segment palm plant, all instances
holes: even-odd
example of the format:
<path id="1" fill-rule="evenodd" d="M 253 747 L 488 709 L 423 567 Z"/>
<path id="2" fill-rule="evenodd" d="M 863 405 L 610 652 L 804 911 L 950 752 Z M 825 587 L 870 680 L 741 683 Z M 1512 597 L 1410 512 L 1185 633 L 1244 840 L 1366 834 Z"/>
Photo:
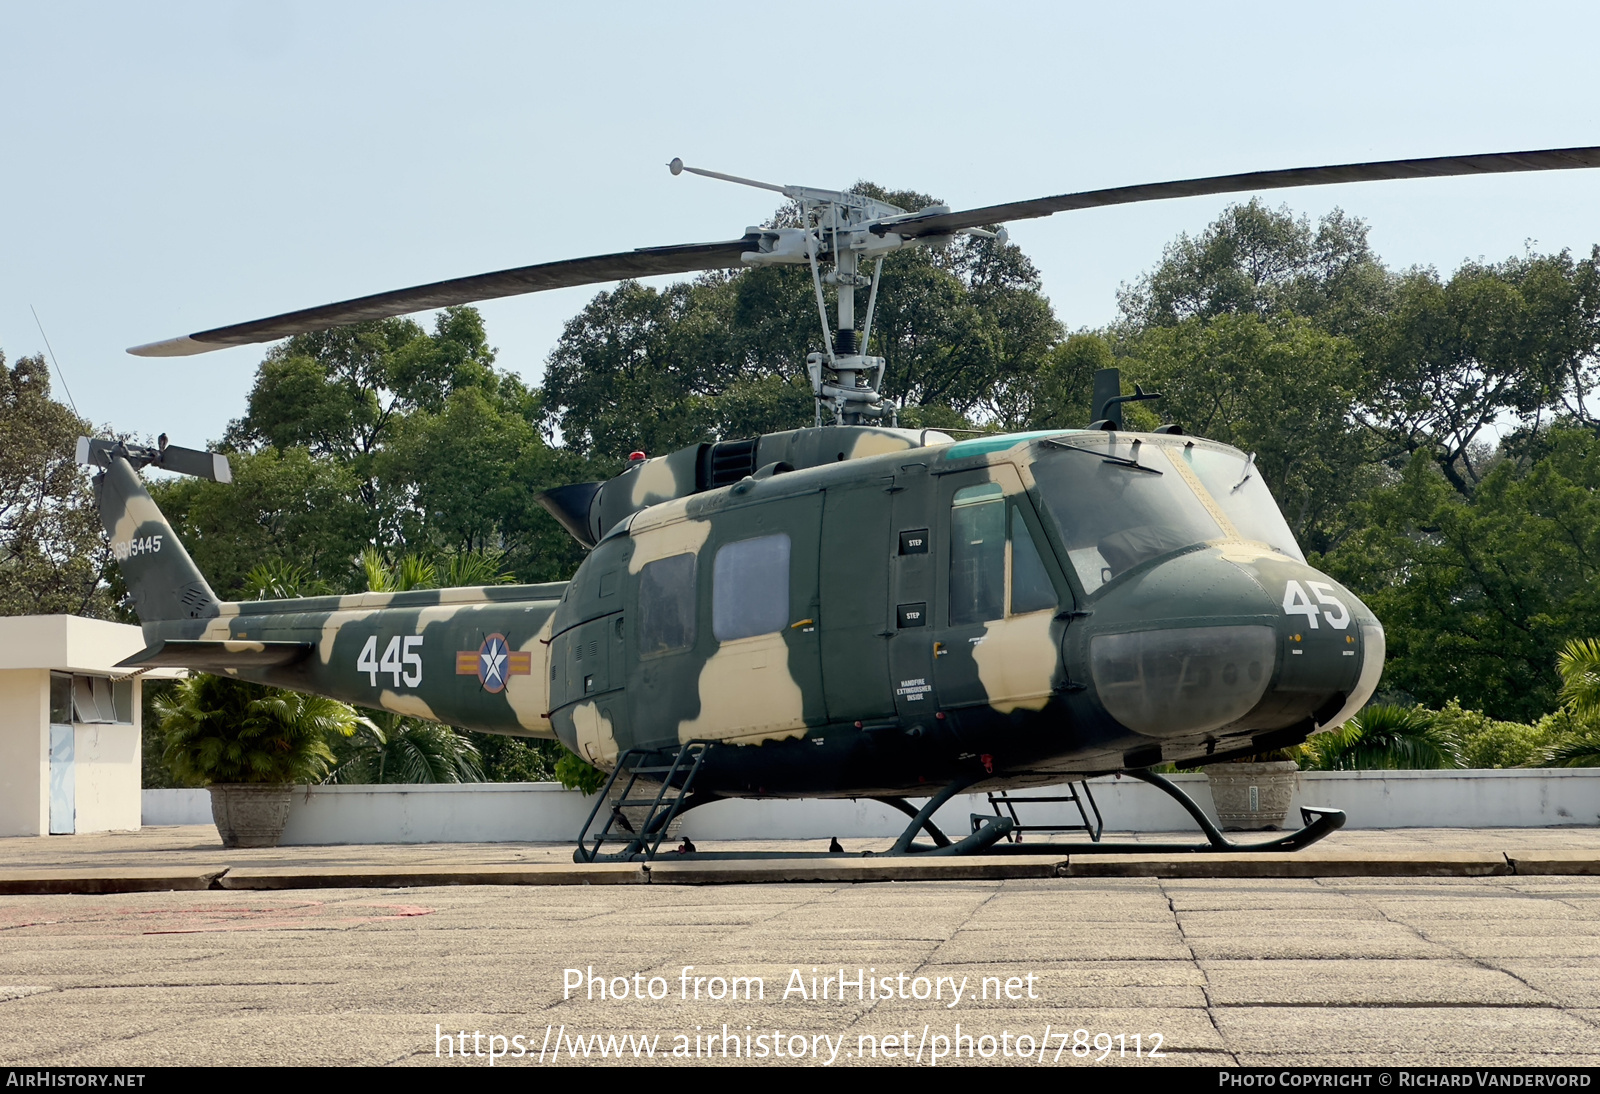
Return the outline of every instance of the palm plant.
<path id="1" fill-rule="evenodd" d="M 473 744 L 451 727 L 391 713 L 374 712 L 351 738 L 337 743 L 337 760 L 326 781 L 341 784 L 415 784 L 481 782 L 484 778 L 479 752 Z"/>
<path id="2" fill-rule="evenodd" d="M 1457 741 L 1424 710 L 1383 704 L 1374 704 L 1366 708 L 1339 729 L 1312 737 L 1302 747 L 1301 767 L 1308 770 L 1378 770 L 1457 769 L 1463 766 Z"/>
<path id="3" fill-rule="evenodd" d="M 332 591 L 325 582 L 314 578 L 309 568 L 280 559 L 271 559 L 255 565 L 245 576 L 241 597 L 248 600 L 284 599 L 327 594 Z"/>
<path id="4" fill-rule="evenodd" d="M 231 784 L 285 785 L 320 782 L 334 758 L 328 739 L 351 736 L 365 721 L 352 707 L 334 700 L 201 673 L 184 681 L 152 704 L 166 738 L 163 759 L 176 779 L 190 785 Z"/>
<path id="5" fill-rule="evenodd" d="M 502 555 L 485 551 L 456 552 L 450 556 L 443 585 L 447 587 L 480 586 L 509 583 L 515 580 L 513 575 L 503 569 L 504 560 Z"/>
<path id="6" fill-rule="evenodd" d="M 437 570 L 434 564 L 415 553 L 408 553 L 391 564 L 376 547 L 368 546 L 356 560 L 365 579 L 368 590 L 375 592 L 399 592 L 417 589 L 437 587 Z"/>
<path id="7" fill-rule="evenodd" d="M 1600 639 L 1570 640 L 1558 656 L 1558 668 L 1563 681 L 1561 692 L 1563 703 L 1573 722 L 1580 726 L 1575 733 L 1547 751 L 1546 766 L 1561 767 L 1600 767 Z"/>

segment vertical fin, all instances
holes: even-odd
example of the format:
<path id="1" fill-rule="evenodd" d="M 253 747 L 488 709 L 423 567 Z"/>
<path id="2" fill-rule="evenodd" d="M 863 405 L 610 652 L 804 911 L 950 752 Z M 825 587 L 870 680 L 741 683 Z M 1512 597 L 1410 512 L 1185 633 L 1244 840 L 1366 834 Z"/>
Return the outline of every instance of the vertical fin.
<path id="1" fill-rule="evenodd" d="M 109 452 L 94 482 L 100 516 L 142 622 L 212 618 L 220 614 L 220 602 L 148 492 L 127 457 Z"/>

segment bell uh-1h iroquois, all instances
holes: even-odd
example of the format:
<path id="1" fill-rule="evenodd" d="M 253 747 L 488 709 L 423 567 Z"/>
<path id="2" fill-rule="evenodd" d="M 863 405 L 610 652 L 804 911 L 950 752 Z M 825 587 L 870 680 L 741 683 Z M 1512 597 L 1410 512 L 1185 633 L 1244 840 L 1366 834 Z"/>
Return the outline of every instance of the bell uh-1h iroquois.
<path id="1" fill-rule="evenodd" d="M 1151 434 L 1121 429 L 1122 394 L 1114 372 L 1096 378 L 1095 421 L 1083 429 L 971 437 L 896 428 L 880 392 L 883 359 L 867 355 L 883 255 L 1026 217 L 1154 199 L 1330 183 L 1600 166 L 1600 147 L 1294 169 L 1093 191 L 958 212 L 943 206 L 908 212 L 858 194 L 769 185 L 798 204 L 799 226 L 749 229 L 742 238 L 543 264 L 401 290 L 134 348 L 142 356 L 182 355 L 475 300 L 636 276 L 791 262 L 811 268 L 824 345 L 807 363 L 818 406 L 817 426 L 635 459 L 615 479 L 549 490 L 540 500 L 590 552 L 570 582 L 226 603 L 216 596 L 150 498 L 136 471 L 146 465 L 227 480 L 227 461 L 205 452 L 84 439 L 79 459 L 96 466 L 98 503 L 149 644 L 125 666 L 186 666 L 489 732 L 555 738 L 620 781 L 623 802 L 649 805 L 638 830 L 615 835 L 619 809 L 579 846 L 579 858 L 603 857 L 602 844 L 622 842 L 621 855 L 653 854 L 674 815 L 728 797 L 872 797 L 913 814 L 895 852 L 989 848 L 1013 829 L 1013 819 L 974 817 L 974 832 L 952 843 L 931 822 L 932 811 L 961 789 L 1004 791 L 1126 771 L 1173 793 L 1206 830 L 1210 848 L 1232 847 L 1180 791 L 1147 769 L 1166 762 L 1245 756 L 1294 744 L 1350 718 L 1374 692 L 1385 656 L 1382 625 L 1354 594 L 1308 564 L 1248 454 L 1168 427 Z M 1307 809 L 1307 828 L 1261 847 L 1299 848 L 1341 825 L 1342 813 Z M 837 287 L 837 324 L 828 324 L 824 283 Z M 858 325 L 856 289 L 869 291 Z M 924 829 L 936 847 L 911 842 Z"/>

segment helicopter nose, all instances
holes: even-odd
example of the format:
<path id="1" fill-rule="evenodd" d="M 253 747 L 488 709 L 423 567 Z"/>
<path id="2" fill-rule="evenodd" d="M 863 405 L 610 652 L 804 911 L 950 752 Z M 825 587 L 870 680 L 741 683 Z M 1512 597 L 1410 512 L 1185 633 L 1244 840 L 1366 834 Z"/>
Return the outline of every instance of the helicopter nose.
<path id="1" fill-rule="evenodd" d="M 1335 725 L 1357 712 L 1375 690 L 1384 655 L 1382 628 L 1365 604 L 1324 574 L 1285 556 L 1238 544 L 1185 553 L 1134 576 L 1102 595 L 1079 638 L 1079 658 L 1105 711 L 1128 730 L 1158 738 L 1255 733 L 1287 727 L 1311 719 L 1320 729 Z"/>

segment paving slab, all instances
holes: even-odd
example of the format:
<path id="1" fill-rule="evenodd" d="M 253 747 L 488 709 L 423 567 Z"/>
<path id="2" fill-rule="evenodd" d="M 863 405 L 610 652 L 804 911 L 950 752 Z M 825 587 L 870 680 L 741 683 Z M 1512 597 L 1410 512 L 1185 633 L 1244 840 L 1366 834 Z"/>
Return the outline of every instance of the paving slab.
<path id="1" fill-rule="evenodd" d="M 1478 1005 L 1550 1007 L 1552 999 L 1510 973 L 1486 968 L 1465 959 L 1402 959 L 1370 960 L 1330 959 L 1215 960 L 1203 959 L 1197 963 L 1205 978 L 1207 996 L 1215 1006 L 1332 1006 L 1371 1007 L 1401 1005 L 1455 1006 Z"/>
<path id="2" fill-rule="evenodd" d="M 1341 1008 L 1307 1007 L 1217 1007 L 1213 1012 L 1222 1038 L 1241 1053 L 1269 1053 L 1308 1049 L 1323 1057 L 1391 1053 L 1409 1057 L 1472 1054 L 1506 1057 L 1509 1061 L 1537 1055 L 1594 1053 L 1597 1029 L 1577 1014 L 1551 1009 L 1520 1007 L 1385 1007 Z"/>

